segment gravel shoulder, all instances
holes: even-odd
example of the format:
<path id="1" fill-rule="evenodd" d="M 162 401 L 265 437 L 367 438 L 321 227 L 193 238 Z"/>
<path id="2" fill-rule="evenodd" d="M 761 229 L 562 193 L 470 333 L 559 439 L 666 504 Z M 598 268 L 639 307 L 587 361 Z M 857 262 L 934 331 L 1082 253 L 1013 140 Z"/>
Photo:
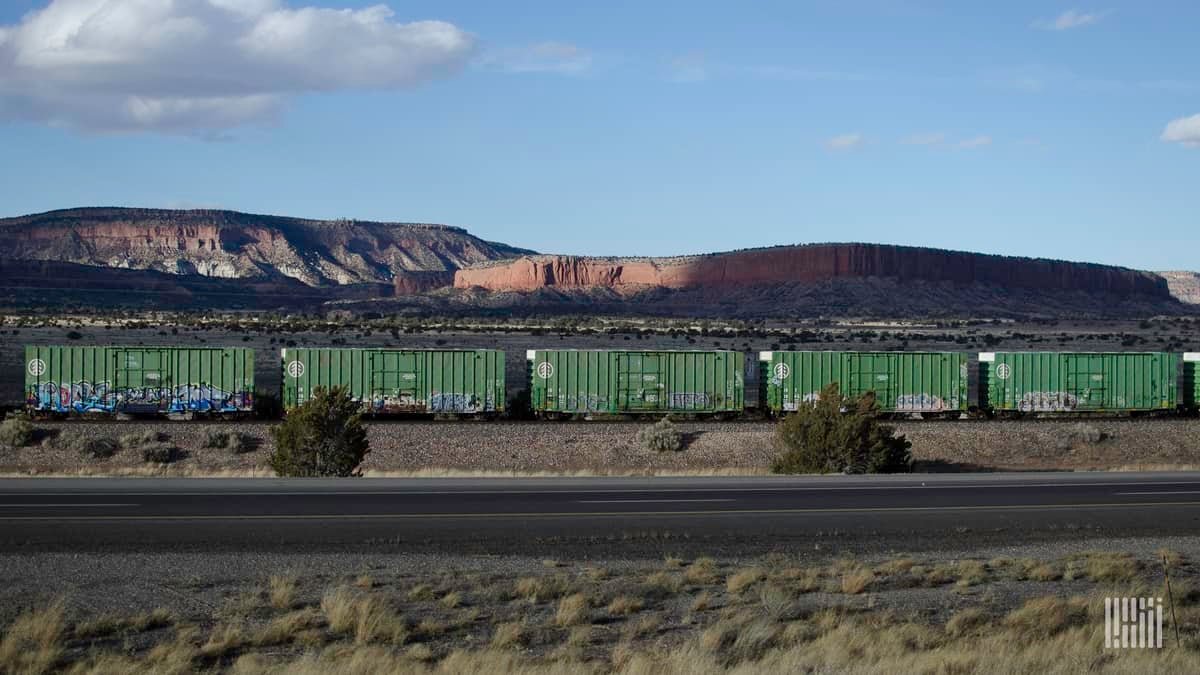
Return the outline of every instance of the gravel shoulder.
<path id="1" fill-rule="evenodd" d="M 686 445 L 682 451 L 661 453 L 643 449 L 636 437 L 644 422 L 459 422 L 395 421 L 368 424 L 371 451 L 362 467 L 367 476 L 600 475 L 750 475 L 766 473 L 775 454 L 771 422 L 680 422 Z M 917 471 L 1066 470 L 1153 470 L 1190 469 L 1200 465 L 1200 419 L 1123 420 L 942 421 L 898 422 L 894 426 L 911 441 Z M 0 450 L 0 475 L 110 475 L 271 476 L 265 461 L 273 449 L 269 423 L 129 422 L 38 422 L 38 442 L 26 448 Z M 167 465 L 146 463 L 141 453 L 127 448 L 106 459 L 89 458 L 62 441 L 64 437 L 110 438 L 151 433 L 182 450 L 180 460 Z M 252 451 L 240 453 L 206 447 L 209 434 L 222 431 L 240 432 L 251 438 Z"/>

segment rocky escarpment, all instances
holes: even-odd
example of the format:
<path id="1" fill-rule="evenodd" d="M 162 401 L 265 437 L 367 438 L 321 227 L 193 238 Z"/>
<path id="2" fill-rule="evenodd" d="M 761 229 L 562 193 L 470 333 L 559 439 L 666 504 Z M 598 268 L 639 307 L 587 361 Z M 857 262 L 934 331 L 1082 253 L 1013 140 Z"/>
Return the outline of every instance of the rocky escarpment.
<path id="1" fill-rule="evenodd" d="M 450 283 L 450 273 L 462 266 L 515 256 L 526 251 L 484 241 L 461 229 L 440 225 L 339 220 L 327 221 L 256 215 L 220 210 L 171 210 L 104 208 L 88 208 L 56 211 L 17 218 L 0 219 L 0 259 L 56 262 L 233 279 L 287 277 L 311 286 L 375 283 L 394 284 L 398 292 L 415 292 Z M 442 275 L 425 276 L 426 271 Z"/>
<path id="2" fill-rule="evenodd" d="M 618 259 L 559 256 L 525 256 L 509 261 L 460 269 L 455 274 L 454 286 L 461 289 L 477 287 L 495 291 L 530 291 L 544 288 L 577 289 L 601 287 L 640 293 L 650 286 L 671 289 L 741 287 L 789 283 L 813 283 L 841 279 L 887 278 L 903 281 L 985 285 L 994 287 L 1046 291 L 1080 291 L 1119 295 L 1137 295 L 1170 299 L 1167 281 L 1156 274 L 1111 266 L 1038 259 L 1009 257 L 913 247 L 864 244 L 821 244 L 781 247 L 669 259 L 638 258 Z"/>
<path id="3" fill-rule="evenodd" d="M 1157 273 L 1166 280 L 1171 295 L 1181 302 L 1189 304 L 1200 304 L 1200 273 L 1184 271 L 1169 271 Z"/>

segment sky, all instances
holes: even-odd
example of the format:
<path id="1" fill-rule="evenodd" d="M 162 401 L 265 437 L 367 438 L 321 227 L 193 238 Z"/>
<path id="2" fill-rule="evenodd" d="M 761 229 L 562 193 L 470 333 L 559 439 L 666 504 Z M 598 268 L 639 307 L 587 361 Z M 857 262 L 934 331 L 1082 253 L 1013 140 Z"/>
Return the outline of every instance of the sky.
<path id="1" fill-rule="evenodd" d="M 793 0 L 738 3 L 697 0 L 520 1 L 156 0 L 5 0 L 0 3 L 0 217 L 80 206 L 216 208 L 305 217 L 444 223 L 465 227 L 480 237 L 546 252 L 588 255 L 673 255 L 805 242 L 865 241 L 1099 262 L 1155 270 L 1200 268 L 1200 2 L 1106 2 L 1074 5 L 1043 1 Z"/>

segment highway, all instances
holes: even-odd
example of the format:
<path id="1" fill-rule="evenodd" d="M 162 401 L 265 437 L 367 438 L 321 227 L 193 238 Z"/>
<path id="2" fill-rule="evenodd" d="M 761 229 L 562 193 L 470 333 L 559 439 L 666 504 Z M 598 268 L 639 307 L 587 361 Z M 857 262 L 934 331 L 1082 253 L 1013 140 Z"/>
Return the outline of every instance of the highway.
<path id="1" fill-rule="evenodd" d="M 623 542 L 683 541 L 702 546 L 772 548 L 824 541 L 867 540 L 913 549 L 981 536 L 994 543 L 1093 536 L 1176 536 L 1200 534 L 1200 473 L 1042 473 L 823 477 L 496 479 L 0 479 L 0 552 L 38 550 L 108 550 L 431 549 L 486 553 L 589 544 L 618 546 Z"/>

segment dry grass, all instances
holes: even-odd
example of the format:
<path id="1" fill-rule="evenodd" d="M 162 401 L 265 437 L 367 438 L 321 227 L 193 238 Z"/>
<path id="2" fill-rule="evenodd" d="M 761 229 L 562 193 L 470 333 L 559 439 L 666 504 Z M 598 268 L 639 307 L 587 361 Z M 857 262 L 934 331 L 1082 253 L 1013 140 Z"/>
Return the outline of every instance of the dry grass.
<path id="1" fill-rule="evenodd" d="M 560 627 L 567 627 L 574 626 L 584 623 L 589 619 L 590 605 L 587 597 L 580 592 L 560 599 L 555 615 L 555 624 Z"/>
<path id="2" fill-rule="evenodd" d="M 439 604 L 448 609 L 454 609 L 460 607 L 463 603 L 463 597 L 461 593 L 457 591 L 451 591 L 443 596 L 439 601 Z"/>
<path id="3" fill-rule="evenodd" d="M 794 597 L 786 589 L 774 584 L 765 584 L 759 587 L 759 600 L 764 613 L 768 617 L 775 621 L 781 621 L 792 613 L 794 606 Z"/>
<path id="4" fill-rule="evenodd" d="M 64 605 L 61 599 L 44 608 L 22 613 L 8 626 L 0 640 L 0 672 L 18 675 L 43 673 L 49 671 L 59 659 L 63 651 L 61 642 L 65 629 Z"/>
<path id="5" fill-rule="evenodd" d="M 265 646 L 283 644 L 291 642 L 308 630 L 319 626 L 324 622 L 321 613 L 315 608 L 307 608 L 280 616 L 273 620 L 252 638 L 253 643 L 260 646 Z"/>
<path id="6" fill-rule="evenodd" d="M 979 629 L 988 623 L 989 619 L 987 613 L 982 609 L 976 607 L 965 609 L 955 613 L 946 624 L 946 632 L 950 635 L 956 637 L 964 636 Z"/>
<path id="7" fill-rule="evenodd" d="M 433 599 L 434 595 L 434 590 L 431 585 L 422 583 L 414 586 L 406 595 L 407 599 L 412 602 L 428 601 Z"/>
<path id="8" fill-rule="evenodd" d="M 523 644 L 526 636 L 524 623 L 520 622 L 509 622 L 498 625 L 495 630 L 491 640 L 491 646 L 495 648 L 509 648 Z"/>
<path id="9" fill-rule="evenodd" d="M 271 606 L 276 609 L 283 610 L 290 609 L 293 605 L 297 587 L 297 579 L 293 576 L 272 575 L 268 580 L 268 598 Z"/>
<path id="10" fill-rule="evenodd" d="M 713 558 L 703 557 L 695 560 L 684 570 L 683 577 L 684 581 L 693 585 L 712 585 L 717 583 L 719 578 L 716 564 Z"/>
<path id="11" fill-rule="evenodd" d="M 78 623 L 71 632 L 73 637 L 83 639 L 109 636 L 117 633 L 134 632 L 140 632 L 157 629 L 170 625 L 174 620 L 172 613 L 168 610 L 161 608 L 129 617 L 122 617 L 107 615 Z"/>
<path id="12" fill-rule="evenodd" d="M 350 631 L 354 626 L 357 616 L 357 610 L 358 596 L 347 587 L 338 587 L 325 592 L 321 600 L 320 607 L 328 623 L 330 630 L 336 633 L 344 633 Z"/>
<path id="13" fill-rule="evenodd" d="M 764 578 L 764 572 L 759 568 L 754 567 L 741 570 L 727 577 L 726 582 L 726 590 L 732 594 L 739 594 L 746 590 Z"/>
<path id="14" fill-rule="evenodd" d="M 840 580 L 840 588 L 842 593 L 849 594 L 859 594 L 863 592 L 875 582 L 876 578 L 874 572 L 869 568 L 864 566 L 852 569 L 843 573 Z"/>
<path id="15" fill-rule="evenodd" d="M 622 595 L 614 598 L 609 604 L 607 608 L 608 613 L 613 616 L 627 616 L 641 610 L 644 605 L 642 599 L 626 595 Z"/>
<path id="16" fill-rule="evenodd" d="M 357 577 L 353 583 L 355 587 L 366 590 L 369 590 L 373 588 L 375 584 L 374 579 L 369 575 L 364 574 Z"/>
<path id="17" fill-rule="evenodd" d="M 956 573 L 958 578 L 956 585 L 963 588 L 978 585 L 984 583 L 988 580 L 988 573 L 987 568 L 984 563 L 976 560 L 963 560 L 958 563 Z"/>
<path id="18" fill-rule="evenodd" d="M 354 640 L 356 644 L 364 644 L 376 642 L 384 642 L 401 645 L 408 637 L 408 627 L 404 619 L 388 606 L 382 599 L 375 597 L 367 597 L 359 600 L 355 605 Z"/>
<path id="19" fill-rule="evenodd" d="M 712 599 L 708 591 L 703 591 L 694 599 L 690 606 L 691 612 L 700 612 L 705 611 L 711 607 L 712 603 Z"/>
<path id="20" fill-rule="evenodd" d="M 646 593 L 653 596 L 664 597 L 668 597 L 676 594 L 681 590 L 683 582 L 681 577 L 668 571 L 660 571 L 649 574 L 643 583 L 643 587 Z"/>
<path id="21" fill-rule="evenodd" d="M 1142 564 L 1131 555 L 1122 553 L 1096 552 L 1090 552 L 1086 554 L 1083 569 L 1088 579 L 1092 581 L 1106 583 L 1128 583 L 1137 578 L 1142 568 Z"/>
<path id="22" fill-rule="evenodd" d="M 1054 635 L 1070 627 L 1082 624 L 1087 616 L 1087 601 L 1080 598 L 1064 599 L 1057 597 L 1042 597 L 1026 601 L 1023 606 L 1009 613 L 1005 618 L 1005 625 L 1026 639 Z"/>

